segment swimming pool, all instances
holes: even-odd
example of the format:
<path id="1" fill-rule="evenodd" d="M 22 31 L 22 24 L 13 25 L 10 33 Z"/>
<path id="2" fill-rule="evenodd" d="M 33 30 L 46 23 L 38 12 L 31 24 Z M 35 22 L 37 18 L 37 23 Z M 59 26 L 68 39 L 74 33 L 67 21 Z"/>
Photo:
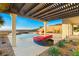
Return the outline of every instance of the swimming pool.
<path id="1" fill-rule="evenodd" d="M 19 47 L 23 47 L 32 46 L 33 44 L 37 45 L 33 42 L 33 37 L 36 36 L 38 36 L 38 34 L 19 34 L 21 35 L 16 35 L 16 46 Z M 12 34 L 8 36 L 9 39 L 12 45 Z"/>
<path id="2" fill-rule="evenodd" d="M 30 39 L 31 37 L 31 40 L 34 36 L 38 36 L 38 34 L 19 34 L 21 35 L 16 35 L 16 39 Z"/>
<path id="3" fill-rule="evenodd" d="M 29 56 L 38 55 L 44 51 L 48 49 L 48 47 L 41 46 L 35 43 L 34 44 L 33 38 L 34 36 L 38 36 L 38 34 L 19 34 L 21 35 L 16 35 L 16 47 L 13 47 L 13 48 L 15 55 L 20 56 Z M 9 38 L 10 42 L 12 42 L 12 37 Z"/>

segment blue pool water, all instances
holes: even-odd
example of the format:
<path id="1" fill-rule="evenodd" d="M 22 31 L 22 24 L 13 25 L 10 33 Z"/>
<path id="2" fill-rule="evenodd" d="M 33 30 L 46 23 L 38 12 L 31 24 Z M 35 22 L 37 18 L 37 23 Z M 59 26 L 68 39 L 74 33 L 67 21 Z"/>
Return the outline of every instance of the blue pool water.
<path id="1" fill-rule="evenodd" d="M 21 35 L 17 35 L 16 38 L 20 39 L 24 39 L 33 38 L 34 36 L 38 36 L 38 34 L 19 34 Z"/>
<path id="2" fill-rule="evenodd" d="M 34 44 L 33 37 L 38 36 L 38 34 L 18 34 L 20 35 L 16 35 L 16 40 L 17 38 L 16 43 L 17 41 L 16 45 L 19 47 L 26 47 L 38 45 L 35 43 Z"/>
<path id="3" fill-rule="evenodd" d="M 17 43 L 18 46 L 27 46 L 25 45 L 30 46 L 36 44 L 36 45 L 47 46 L 47 44 L 42 42 L 43 41 L 39 42 L 35 41 L 34 42 L 33 37 L 38 36 L 40 35 L 37 34 L 19 34 L 21 35 L 16 35 Z"/>

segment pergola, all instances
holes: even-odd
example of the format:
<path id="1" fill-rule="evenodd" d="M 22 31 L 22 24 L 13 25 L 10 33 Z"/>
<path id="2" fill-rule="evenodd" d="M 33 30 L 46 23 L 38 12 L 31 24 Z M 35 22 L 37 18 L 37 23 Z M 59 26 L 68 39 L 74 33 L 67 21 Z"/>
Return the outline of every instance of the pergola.
<path id="1" fill-rule="evenodd" d="M 13 42 L 13 46 L 16 46 L 16 16 L 19 15 L 25 17 L 31 18 L 35 20 L 44 21 L 44 36 L 46 33 L 46 24 L 47 22 L 46 21 L 57 19 L 62 18 L 60 19 L 68 18 L 76 16 L 79 16 L 79 3 L 12 3 L 11 5 L 10 3 L 8 10 L 2 12 L 10 13 L 12 17 L 12 34 Z"/>
<path id="2" fill-rule="evenodd" d="M 79 3 L 13 3 L 15 4 L 11 4 L 11 11 L 14 13 L 22 16 L 31 18 L 43 21 L 46 20 L 48 20 L 60 18 L 66 18 L 75 16 L 79 15 Z"/>

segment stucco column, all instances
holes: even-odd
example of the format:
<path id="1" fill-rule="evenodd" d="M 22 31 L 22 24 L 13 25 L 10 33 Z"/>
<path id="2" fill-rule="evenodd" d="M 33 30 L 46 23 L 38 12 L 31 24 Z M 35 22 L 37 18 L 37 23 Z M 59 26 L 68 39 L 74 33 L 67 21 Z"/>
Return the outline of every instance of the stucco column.
<path id="1" fill-rule="evenodd" d="M 62 24 L 62 39 L 64 39 L 64 38 L 72 36 L 72 24 Z"/>
<path id="2" fill-rule="evenodd" d="M 12 46 L 15 47 L 16 47 L 16 16 L 18 15 L 14 14 L 11 14 L 12 18 Z"/>
<path id="3" fill-rule="evenodd" d="M 44 35 L 46 35 L 47 25 L 47 21 L 44 21 Z"/>
<path id="4" fill-rule="evenodd" d="M 68 24 L 62 24 L 62 39 L 65 39 L 68 35 Z"/>
<path id="5" fill-rule="evenodd" d="M 72 36 L 73 33 L 72 24 L 69 24 L 69 29 L 68 33 L 69 31 L 69 36 Z"/>

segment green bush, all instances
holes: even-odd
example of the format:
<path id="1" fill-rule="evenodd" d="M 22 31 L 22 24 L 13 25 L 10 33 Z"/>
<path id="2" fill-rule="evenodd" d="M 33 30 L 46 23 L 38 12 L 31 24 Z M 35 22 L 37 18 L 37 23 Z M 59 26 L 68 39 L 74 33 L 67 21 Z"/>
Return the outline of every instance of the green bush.
<path id="1" fill-rule="evenodd" d="M 59 47 L 64 47 L 65 46 L 65 42 L 64 41 L 60 41 L 58 44 Z"/>
<path id="2" fill-rule="evenodd" d="M 49 55 L 56 56 L 60 55 L 59 47 L 55 46 L 51 46 L 53 47 L 50 47 L 48 51 L 49 53 Z"/>
<path id="3" fill-rule="evenodd" d="M 72 52 L 73 56 L 79 56 L 79 51 L 77 50 L 76 50 Z"/>

